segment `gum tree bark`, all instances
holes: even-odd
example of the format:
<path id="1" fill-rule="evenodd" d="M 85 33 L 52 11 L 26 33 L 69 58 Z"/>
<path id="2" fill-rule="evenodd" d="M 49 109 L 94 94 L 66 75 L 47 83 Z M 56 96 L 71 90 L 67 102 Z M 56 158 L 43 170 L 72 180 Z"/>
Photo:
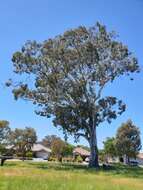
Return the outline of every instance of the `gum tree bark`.
<path id="1" fill-rule="evenodd" d="M 90 156 L 89 167 L 93 167 L 98 168 L 99 167 L 98 158 L 98 154 L 97 141 L 96 128 L 95 126 L 92 130 L 89 142 L 90 148 Z"/>

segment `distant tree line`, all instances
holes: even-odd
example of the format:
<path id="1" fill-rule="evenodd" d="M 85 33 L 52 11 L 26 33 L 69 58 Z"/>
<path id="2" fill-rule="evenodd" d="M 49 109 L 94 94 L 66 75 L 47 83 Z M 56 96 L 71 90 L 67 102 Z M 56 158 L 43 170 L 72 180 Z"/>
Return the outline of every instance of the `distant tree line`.
<path id="1" fill-rule="evenodd" d="M 99 157 L 100 161 L 105 162 L 109 159 L 107 158 L 113 158 L 117 157 L 122 158 L 124 157 L 125 162 L 129 164 L 130 158 L 136 158 L 137 155 L 141 149 L 141 143 L 140 132 L 139 128 L 135 126 L 131 120 L 126 121 L 128 122 L 122 124 L 118 129 L 115 137 L 109 137 L 103 142 L 104 146 L 103 150 L 99 150 Z M 19 157 L 23 160 L 27 157 L 33 157 L 33 154 L 31 150 L 33 145 L 37 142 L 37 135 L 35 129 L 30 127 L 27 127 L 23 129 L 19 128 L 16 128 L 12 130 L 9 126 L 9 122 L 1 119 L 0 124 L 0 156 L 8 156 L 6 157 L 12 156 Z M 40 143 L 46 147 L 50 148 L 51 150 L 51 155 L 49 159 L 52 160 L 50 161 L 56 160 L 61 162 L 63 158 L 72 158 L 73 152 L 73 148 L 74 150 L 75 146 L 55 135 L 48 135 L 44 137 Z M 82 145 L 78 145 L 81 147 L 86 150 L 90 151 L 90 148 Z"/>
<path id="2" fill-rule="evenodd" d="M 31 150 L 31 149 L 33 145 L 37 140 L 37 137 L 36 132 L 34 128 L 29 127 L 23 128 L 25 129 L 15 128 L 13 131 L 9 126 L 9 122 L 4 120 L 1 120 L 0 123 L 0 155 L 8 158 L 14 155 L 20 157 L 24 160 L 24 159 Z"/>
<path id="3" fill-rule="evenodd" d="M 33 145 L 37 142 L 37 135 L 35 129 L 30 127 L 27 127 L 23 129 L 19 128 L 15 128 L 14 130 L 11 129 L 9 125 L 9 122 L 4 120 L 1 120 L 0 123 L 0 156 L 4 156 L 8 158 L 12 156 L 16 157 L 20 157 L 23 160 L 28 157 L 33 157 L 33 154 L 31 150 Z M 51 149 L 51 157 L 58 160 L 58 161 L 62 161 L 62 158 L 72 156 L 72 154 L 74 146 L 63 140 L 59 137 L 55 135 L 47 135 L 49 136 L 45 136 L 45 137 L 40 143 L 47 147 Z"/>

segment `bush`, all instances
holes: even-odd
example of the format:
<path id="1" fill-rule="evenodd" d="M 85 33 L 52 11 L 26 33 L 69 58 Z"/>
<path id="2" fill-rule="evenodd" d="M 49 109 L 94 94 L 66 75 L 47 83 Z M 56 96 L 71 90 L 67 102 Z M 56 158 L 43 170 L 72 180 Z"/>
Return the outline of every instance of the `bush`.
<path id="1" fill-rule="evenodd" d="M 76 162 L 81 163 L 83 162 L 83 160 L 81 156 L 79 154 L 76 158 Z"/>
<path id="2" fill-rule="evenodd" d="M 3 155 L 6 151 L 6 150 L 3 144 L 2 146 L 0 143 L 0 155 Z"/>
<path id="3" fill-rule="evenodd" d="M 72 157 L 64 157 L 62 160 L 62 162 L 73 162 L 74 161 Z"/>
<path id="4" fill-rule="evenodd" d="M 29 161 L 30 160 L 33 158 L 33 152 L 30 151 L 26 153 L 26 157 Z"/>
<path id="5" fill-rule="evenodd" d="M 57 160 L 57 158 L 50 156 L 48 159 L 48 161 L 56 162 Z"/>
<path id="6" fill-rule="evenodd" d="M 21 152 L 17 152 L 16 155 L 16 157 L 23 157 L 23 154 Z"/>

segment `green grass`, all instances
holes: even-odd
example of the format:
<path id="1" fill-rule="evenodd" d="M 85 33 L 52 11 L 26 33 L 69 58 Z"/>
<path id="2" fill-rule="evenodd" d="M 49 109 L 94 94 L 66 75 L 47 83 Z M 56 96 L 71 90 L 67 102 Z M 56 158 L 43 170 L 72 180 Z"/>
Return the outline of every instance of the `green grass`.
<path id="1" fill-rule="evenodd" d="M 101 169 L 97 171 L 93 169 L 89 169 L 85 166 L 68 164 L 44 163 L 39 163 L 29 162 L 8 162 L 2 167 L 0 167 L 0 190 L 143 190 L 143 169 L 136 167 L 128 167 L 120 165 L 116 165 L 109 170 L 103 170 Z"/>

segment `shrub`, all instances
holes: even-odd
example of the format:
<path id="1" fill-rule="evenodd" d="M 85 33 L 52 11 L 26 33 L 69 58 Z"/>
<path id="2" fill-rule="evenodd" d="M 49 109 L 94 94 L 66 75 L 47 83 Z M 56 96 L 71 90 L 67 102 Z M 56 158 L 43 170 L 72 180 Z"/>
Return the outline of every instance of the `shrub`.
<path id="1" fill-rule="evenodd" d="M 73 158 L 71 157 L 64 157 L 62 160 L 62 162 L 73 162 Z"/>
<path id="2" fill-rule="evenodd" d="M 3 155 L 6 151 L 6 150 L 3 144 L 2 146 L 0 143 L 0 155 Z"/>
<path id="3" fill-rule="evenodd" d="M 17 152 L 16 155 L 18 157 L 23 157 L 23 154 L 21 152 Z"/>
<path id="4" fill-rule="evenodd" d="M 26 153 L 26 157 L 29 161 L 30 160 L 33 158 L 33 152 L 30 151 Z"/>
<path id="5" fill-rule="evenodd" d="M 83 162 L 83 160 L 81 156 L 79 154 L 76 158 L 76 162 L 81 163 Z"/>
<path id="6" fill-rule="evenodd" d="M 48 159 L 48 161 L 56 162 L 57 160 L 57 158 L 50 156 Z"/>

